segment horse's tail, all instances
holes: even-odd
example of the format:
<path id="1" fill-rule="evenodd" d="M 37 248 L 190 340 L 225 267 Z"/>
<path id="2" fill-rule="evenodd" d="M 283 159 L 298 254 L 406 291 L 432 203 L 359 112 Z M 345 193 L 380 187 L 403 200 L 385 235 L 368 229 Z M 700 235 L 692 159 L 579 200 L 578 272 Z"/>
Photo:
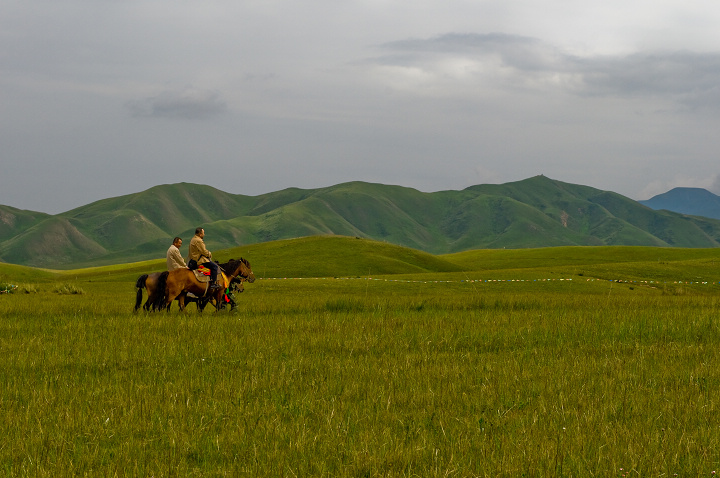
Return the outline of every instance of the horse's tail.
<path id="1" fill-rule="evenodd" d="M 159 277 L 157 282 L 156 289 L 156 299 L 153 305 L 153 309 L 155 310 L 163 308 L 165 304 L 167 298 L 166 293 L 167 280 L 169 273 L 168 271 L 164 271 Z"/>
<path id="2" fill-rule="evenodd" d="M 137 279 L 136 286 L 136 301 L 134 310 L 137 311 L 141 305 L 143 292 L 142 292 L 145 287 L 145 283 L 148 277 L 148 274 L 143 274 Z"/>

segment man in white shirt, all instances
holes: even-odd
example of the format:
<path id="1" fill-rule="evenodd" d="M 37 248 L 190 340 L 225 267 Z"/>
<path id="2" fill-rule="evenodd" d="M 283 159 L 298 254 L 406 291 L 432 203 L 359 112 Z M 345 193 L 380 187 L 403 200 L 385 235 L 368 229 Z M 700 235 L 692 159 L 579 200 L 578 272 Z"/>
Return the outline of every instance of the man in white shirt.
<path id="1" fill-rule="evenodd" d="M 169 248 L 166 255 L 167 263 L 167 267 L 169 271 L 181 268 L 186 268 L 187 266 L 178 248 L 182 245 L 182 239 L 179 237 L 175 237 L 172 244 Z"/>

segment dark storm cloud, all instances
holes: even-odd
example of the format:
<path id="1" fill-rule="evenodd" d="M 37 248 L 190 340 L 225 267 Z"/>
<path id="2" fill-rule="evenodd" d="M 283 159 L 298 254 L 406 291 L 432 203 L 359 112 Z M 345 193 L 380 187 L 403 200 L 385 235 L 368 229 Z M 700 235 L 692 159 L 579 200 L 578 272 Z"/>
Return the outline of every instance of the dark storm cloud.
<path id="1" fill-rule="evenodd" d="M 226 104 L 217 92 L 187 88 L 180 91 L 166 91 L 156 96 L 131 101 L 126 104 L 132 115 L 136 117 L 203 119 L 223 114 L 228 109 Z"/>

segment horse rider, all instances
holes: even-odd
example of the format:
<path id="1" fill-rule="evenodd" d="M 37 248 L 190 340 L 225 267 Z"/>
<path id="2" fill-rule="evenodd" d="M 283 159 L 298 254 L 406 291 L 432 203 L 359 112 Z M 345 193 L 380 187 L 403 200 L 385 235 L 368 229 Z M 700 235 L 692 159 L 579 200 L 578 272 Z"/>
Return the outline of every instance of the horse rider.
<path id="1" fill-rule="evenodd" d="M 212 255 L 210 251 L 207 250 L 203 239 L 205 235 L 204 229 L 201 227 L 196 228 L 194 237 L 190 240 L 188 266 L 191 270 L 198 267 L 196 266 L 201 264 L 210 269 L 211 273 L 211 282 L 210 291 L 215 291 L 224 287 L 217 283 L 218 267 L 211 259 Z"/>
<path id="2" fill-rule="evenodd" d="M 168 271 L 170 271 L 181 268 L 186 268 L 187 266 L 179 250 L 182 244 L 182 239 L 179 237 L 174 237 L 173 242 L 167 251 L 166 255 L 167 267 Z"/>

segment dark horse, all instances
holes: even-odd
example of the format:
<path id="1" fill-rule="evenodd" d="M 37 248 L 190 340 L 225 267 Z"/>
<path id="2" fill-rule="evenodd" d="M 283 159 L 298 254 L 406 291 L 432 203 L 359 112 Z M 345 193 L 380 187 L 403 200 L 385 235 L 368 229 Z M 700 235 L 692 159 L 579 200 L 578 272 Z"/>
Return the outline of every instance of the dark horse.
<path id="1" fill-rule="evenodd" d="M 243 283 L 245 279 L 241 277 L 235 277 L 230 282 L 230 286 L 225 291 L 225 296 L 220 308 L 224 308 L 227 304 L 229 302 L 231 306 L 231 311 L 235 309 L 237 305 L 234 300 L 234 292 L 240 293 L 244 291 L 244 287 Z M 203 311 L 205 307 L 213 298 L 208 296 L 204 297 L 198 297 L 193 294 L 187 293 L 185 295 L 185 304 L 186 308 L 189 303 L 195 303 L 199 311 Z M 175 299 L 179 302 L 179 298 Z"/>
<path id="2" fill-rule="evenodd" d="M 209 300 L 214 299 L 216 308 L 219 309 L 222 304 L 221 299 L 224 293 L 224 289 L 232 286 L 237 287 L 239 282 L 239 290 L 242 291 L 242 281 L 254 282 L 255 278 L 248 261 L 241 258 L 237 260 L 232 259 L 226 263 L 220 264 L 222 274 L 217 278 L 223 280 L 225 287 L 211 295 L 205 295 L 207 284 L 197 280 L 193 272 L 184 268 L 169 272 L 168 271 L 145 274 L 139 277 L 136 283 L 137 291 L 136 295 L 135 312 L 139 309 L 142 302 L 142 290 L 147 289 L 148 298 L 143 307 L 148 312 L 151 308 L 153 311 L 163 308 L 169 309 L 170 304 L 177 298 L 182 311 L 185 306 L 186 292 L 192 292 L 198 299 L 198 307 L 201 311 Z M 166 291 L 174 294 L 172 299 L 167 300 Z M 180 291 L 176 291 L 176 286 L 181 283 L 185 284 Z M 172 289 L 168 288 L 170 284 L 174 285 Z"/>

